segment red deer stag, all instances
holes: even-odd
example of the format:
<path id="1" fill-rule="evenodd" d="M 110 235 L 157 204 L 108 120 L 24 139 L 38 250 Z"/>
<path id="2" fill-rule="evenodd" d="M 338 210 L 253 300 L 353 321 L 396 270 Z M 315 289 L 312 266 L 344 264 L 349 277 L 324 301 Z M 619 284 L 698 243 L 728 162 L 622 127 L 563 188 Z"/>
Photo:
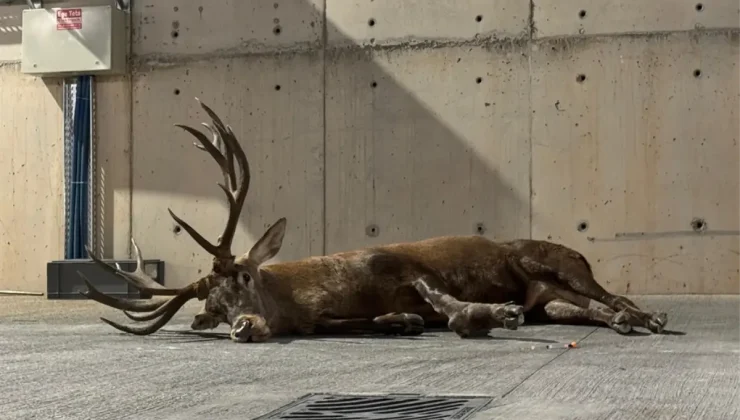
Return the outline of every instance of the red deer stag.
<path id="1" fill-rule="evenodd" d="M 206 300 L 204 308 L 196 315 L 191 327 L 196 330 L 211 329 L 223 322 L 231 325 L 231 338 L 238 342 L 267 340 L 272 335 L 350 333 L 355 332 L 418 335 L 430 324 L 444 323 L 461 337 L 484 334 L 493 328 L 515 329 L 523 323 L 525 313 L 548 322 L 607 326 L 622 334 L 630 332 L 633 327 L 643 327 L 660 334 L 668 321 L 665 313 L 643 311 L 629 299 L 609 293 L 596 282 L 589 264 L 581 254 L 564 246 L 545 241 L 519 240 L 498 243 L 479 236 L 444 236 L 413 242 L 392 244 L 286 262 L 265 265 L 281 248 L 287 220 L 281 218 L 265 232 L 248 253 L 237 258 L 231 251 L 233 237 L 249 186 L 250 174 L 247 157 L 232 131 L 209 107 L 200 103 L 214 124 L 203 124 L 212 133 L 212 140 L 193 128 L 177 125 L 192 134 L 200 143 L 197 147 L 208 152 L 223 171 L 224 183 L 219 185 L 227 195 L 229 215 L 223 232 L 215 246 L 170 210 L 170 215 L 203 248 L 214 257 L 211 273 L 181 289 L 164 288 L 143 272 L 141 251 L 132 238 L 137 265 L 135 272 L 126 272 L 106 264 L 88 250 L 92 259 L 147 294 L 175 296 L 167 301 L 144 302 L 114 298 L 100 292 L 83 276 L 88 288 L 82 295 L 122 311 L 134 321 L 156 321 L 143 327 L 128 327 L 103 318 L 105 322 L 124 332 L 140 335 L 151 334 L 166 324 L 184 303 L 191 299 Z M 128 312 L 153 312 L 143 315 L 135 315 Z M 234 157 L 241 173 L 237 176 Z"/>

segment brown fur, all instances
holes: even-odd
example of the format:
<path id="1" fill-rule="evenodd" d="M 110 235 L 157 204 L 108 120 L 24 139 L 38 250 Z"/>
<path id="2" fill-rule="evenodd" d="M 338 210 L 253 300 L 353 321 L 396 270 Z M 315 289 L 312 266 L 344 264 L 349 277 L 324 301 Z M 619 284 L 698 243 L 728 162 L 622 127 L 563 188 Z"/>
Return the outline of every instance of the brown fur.
<path id="1" fill-rule="evenodd" d="M 462 337 L 483 333 L 493 328 L 517 329 L 524 321 L 524 315 L 539 312 L 546 320 L 565 323 L 595 323 L 609 326 L 622 334 L 629 332 L 633 326 L 645 327 L 656 333 L 661 332 L 667 321 L 666 313 L 645 313 L 628 299 L 608 293 L 595 280 L 589 263 L 581 254 L 569 248 L 546 241 L 522 240 L 495 242 L 479 236 L 444 236 L 413 242 L 392 244 L 287 262 L 265 265 L 280 250 L 287 223 L 283 217 L 269 228 L 246 255 L 236 258 L 229 248 L 250 181 L 248 162 L 232 131 L 207 106 L 200 104 L 213 119 L 212 143 L 196 130 L 181 125 L 201 142 L 201 149 L 212 155 L 224 173 L 223 189 L 229 201 L 230 210 L 225 229 L 217 244 L 211 244 L 186 223 L 170 212 L 175 221 L 214 257 L 212 270 L 202 279 L 181 289 L 167 289 L 156 283 L 141 270 L 142 257 L 135 243 L 134 248 L 139 265 L 134 273 L 127 273 L 107 265 L 91 254 L 94 260 L 141 290 L 154 295 L 175 295 L 169 302 L 135 303 L 109 297 L 99 292 L 88 282 L 87 297 L 122 310 L 135 321 L 157 320 L 144 328 L 128 327 L 103 319 L 117 329 L 134 334 L 151 334 L 165 324 L 184 303 L 194 298 L 206 301 L 203 310 L 194 317 L 192 329 L 211 329 L 223 322 L 231 325 L 231 337 L 238 342 L 267 340 L 273 335 L 366 332 L 415 335 L 423 333 L 425 325 L 442 322 Z M 125 311 L 142 312 L 153 310 L 151 314 L 134 316 Z M 242 170 L 238 177 L 234 158 Z"/>
<path id="2" fill-rule="evenodd" d="M 450 328 L 462 336 L 473 335 L 496 327 L 515 328 L 519 325 L 520 314 L 539 309 L 544 311 L 547 320 L 565 323 L 600 323 L 611 327 L 621 333 L 629 332 L 631 326 L 645 327 L 659 333 L 667 322 L 665 314 L 646 314 L 628 299 L 607 293 L 594 279 L 589 264 L 582 255 L 566 247 L 546 241 L 522 240 L 499 243 L 477 236 L 445 236 L 415 242 L 394 244 L 270 265 L 262 267 L 260 292 L 276 302 L 275 311 L 258 312 L 248 303 L 241 311 L 246 314 L 261 314 L 272 335 L 311 334 L 324 331 L 328 321 L 366 320 L 361 329 L 356 321 L 349 330 L 388 332 L 386 327 L 372 325 L 372 319 L 389 314 L 417 315 L 427 322 L 448 322 Z M 225 301 L 221 289 L 236 291 L 225 283 L 207 298 L 206 305 Z M 235 319 L 216 309 L 211 314 L 231 324 Z M 241 293 L 257 294 L 254 287 L 242 288 Z M 589 308 L 598 301 L 607 307 Z M 335 327 L 332 332 L 349 332 Z M 227 313 L 240 312 L 230 308 Z"/>

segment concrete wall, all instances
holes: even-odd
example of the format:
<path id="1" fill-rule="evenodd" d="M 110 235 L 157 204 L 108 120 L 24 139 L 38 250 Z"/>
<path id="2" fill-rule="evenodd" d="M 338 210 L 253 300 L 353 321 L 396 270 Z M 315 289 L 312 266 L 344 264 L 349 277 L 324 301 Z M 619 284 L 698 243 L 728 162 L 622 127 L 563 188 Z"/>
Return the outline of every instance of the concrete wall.
<path id="1" fill-rule="evenodd" d="M 100 247 L 108 257 L 127 257 L 132 234 L 147 256 L 167 261 L 167 284 L 184 285 L 209 266 L 209 257 L 185 234 L 176 232 L 168 207 L 214 241 L 227 215 L 216 167 L 173 122 L 196 126 L 207 118 L 192 97 L 200 97 L 232 125 L 250 158 L 253 178 L 234 249 L 246 251 L 270 223 L 285 215 L 290 225 L 278 261 L 365 246 L 446 234 L 480 234 L 496 239 L 531 237 L 562 242 L 579 250 L 592 261 L 598 280 L 617 293 L 738 293 L 740 189 L 739 109 L 740 15 L 735 0 L 706 1 L 698 11 L 696 1 L 672 0 L 598 2 L 589 0 L 316 0 L 136 0 L 131 17 L 132 76 L 97 79 Z M 0 67 L 0 113 L 4 136 L 0 165 L 7 174 L 0 195 L 15 197 L 0 204 L 0 238 L 3 244 L 0 288 L 45 289 L 45 261 L 62 257 L 63 220 L 60 83 L 21 76 L 15 63 Z M 18 61 L 17 32 L 0 31 L 0 61 Z M 705 219 L 704 233 L 696 234 L 690 226 L 694 218 Z M 20 7 L 0 6 L 1 16 Z"/>

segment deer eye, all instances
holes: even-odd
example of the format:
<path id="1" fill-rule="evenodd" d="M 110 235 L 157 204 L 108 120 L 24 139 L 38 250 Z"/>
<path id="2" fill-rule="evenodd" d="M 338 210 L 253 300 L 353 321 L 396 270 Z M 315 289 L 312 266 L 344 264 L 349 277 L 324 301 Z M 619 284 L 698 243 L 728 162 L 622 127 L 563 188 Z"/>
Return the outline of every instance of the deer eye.
<path id="1" fill-rule="evenodd" d="M 237 282 L 241 285 L 246 286 L 249 282 L 251 278 L 247 273 L 239 273 L 237 276 Z"/>

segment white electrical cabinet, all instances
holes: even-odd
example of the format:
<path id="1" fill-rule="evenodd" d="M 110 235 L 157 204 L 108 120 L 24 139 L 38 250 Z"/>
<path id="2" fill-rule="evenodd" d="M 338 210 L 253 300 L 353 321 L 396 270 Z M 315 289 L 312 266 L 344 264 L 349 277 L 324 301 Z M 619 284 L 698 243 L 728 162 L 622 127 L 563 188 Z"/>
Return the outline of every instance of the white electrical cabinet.
<path id="1" fill-rule="evenodd" d="M 22 53 L 21 72 L 41 76 L 67 76 L 81 74 L 111 75 L 116 74 L 123 74 L 127 71 L 126 42 L 126 13 L 114 6 L 92 6 L 84 7 L 25 9 L 22 16 Z"/>

